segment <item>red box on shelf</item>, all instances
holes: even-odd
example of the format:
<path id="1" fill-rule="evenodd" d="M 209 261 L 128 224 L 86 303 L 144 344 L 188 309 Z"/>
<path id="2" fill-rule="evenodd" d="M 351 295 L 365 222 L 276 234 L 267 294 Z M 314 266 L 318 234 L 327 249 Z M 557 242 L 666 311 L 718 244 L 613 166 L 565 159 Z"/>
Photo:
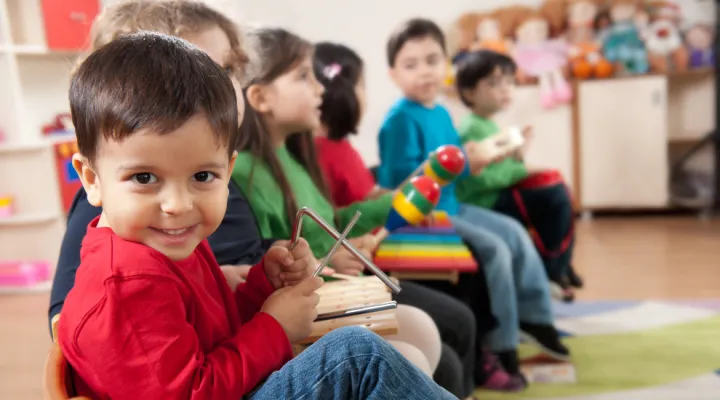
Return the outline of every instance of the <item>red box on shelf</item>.
<path id="1" fill-rule="evenodd" d="M 44 21 L 47 45 L 49 50 L 83 50 L 87 48 L 89 43 L 88 38 L 93 21 L 99 12 L 100 8 L 99 0 L 42 0 L 42 10 Z"/>

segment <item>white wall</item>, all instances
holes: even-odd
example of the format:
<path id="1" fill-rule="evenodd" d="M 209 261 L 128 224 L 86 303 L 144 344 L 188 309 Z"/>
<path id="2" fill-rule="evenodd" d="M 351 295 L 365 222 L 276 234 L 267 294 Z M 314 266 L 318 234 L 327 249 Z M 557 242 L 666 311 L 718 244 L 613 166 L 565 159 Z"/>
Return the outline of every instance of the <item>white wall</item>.
<path id="1" fill-rule="evenodd" d="M 377 143 L 376 139 L 379 126 L 386 111 L 399 95 L 388 76 L 385 52 L 385 44 L 388 36 L 397 24 L 412 17 L 429 17 L 442 26 L 448 26 L 462 13 L 468 10 L 480 8 L 493 8 L 501 5 L 504 0 L 488 0 L 481 2 L 474 0 L 265 0 L 206 0 L 240 21 L 260 22 L 265 25 L 280 25 L 312 41 L 330 40 L 340 42 L 351 47 L 362 56 L 366 64 L 366 75 L 368 87 L 368 108 L 358 135 L 353 140 L 367 163 L 372 165 L 378 162 Z M 539 0 L 513 0 L 515 4 L 538 4 Z"/>
<path id="2" fill-rule="evenodd" d="M 397 23 L 412 17 L 425 17 L 432 18 L 443 27 L 449 27 L 457 17 L 468 10 L 495 8 L 509 3 L 504 0 L 331 0 L 205 0 L 239 22 L 282 26 L 312 41 L 330 40 L 340 42 L 353 48 L 362 56 L 367 66 L 368 100 L 368 109 L 361 126 L 359 135 L 353 139 L 367 163 L 372 165 L 378 162 L 376 137 L 379 126 L 386 111 L 399 95 L 388 76 L 384 47 L 388 36 Z M 714 18 L 712 8 L 715 0 L 677 0 L 684 12 L 695 18 Z M 542 0 L 513 0 L 511 4 L 538 5 Z M 102 0 L 107 4 L 116 0 Z"/>

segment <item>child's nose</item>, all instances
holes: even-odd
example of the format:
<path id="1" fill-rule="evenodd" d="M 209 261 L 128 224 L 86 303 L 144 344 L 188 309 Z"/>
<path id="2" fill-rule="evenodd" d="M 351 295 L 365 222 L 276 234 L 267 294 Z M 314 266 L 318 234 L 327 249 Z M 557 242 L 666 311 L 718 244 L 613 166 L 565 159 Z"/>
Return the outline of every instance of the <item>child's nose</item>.
<path id="1" fill-rule="evenodd" d="M 189 212 L 193 207 L 192 195 L 185 190 L 168 190 L 164 196 L 161 205 L 161 209 L 164 213 L 172 215 L 180 215 Z"/>

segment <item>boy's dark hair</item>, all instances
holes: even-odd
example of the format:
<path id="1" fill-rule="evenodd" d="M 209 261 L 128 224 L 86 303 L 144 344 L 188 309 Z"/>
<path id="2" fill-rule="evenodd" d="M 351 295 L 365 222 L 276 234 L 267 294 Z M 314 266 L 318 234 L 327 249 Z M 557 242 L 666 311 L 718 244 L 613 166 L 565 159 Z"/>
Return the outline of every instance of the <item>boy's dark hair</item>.
<path id="1" fill-rule="evenodd" d="M 363 73 L 363 61 L 353 50 L 343 45 L 329 42 L 316 43 L 314 66 L 316 78 L 325 88 L 321 110 L 321 121 L 327 128 L 328 138 L 332 140 L 341 140 L 351 134 L 355 134 L 361 117 L 360 105 L 356 95 L 355 88 Z"/>
<path id="2" fill-rule="evenodd" d="M 514 75 L 516 70 L 516 65 L 512 58 L 498 52 L 487 50 L 478 50 L 465 55 L 461 61 L 457 64 L 455 78 L 458 95 L 463 103 L 470 108 L 473 104 L 467 100 L 462 94 L 464 90 L 471 90 L 475 88 L 478 82 L 492 75 L 497 68 L 499 67 L 503 74 Z"/>
<path id="3" fill-rule="evenodd" d="M 121 141 L 144 128 L 160 134 L 169 133 L 179 128 L 194 116 L 201 114 L 205 117 L 213 130 L 219 143 L 227 145 L 229 157 L 235 148 L 238 120 L 236 96 L 231 81 L 226 72 L 205 53 L 182 39 L 155 32 L 141 32 L 118 38 L 90 54 L 73 75 L 69 92 L 70 106 L 80 152 L 92 162 L 95 158 L 99 142 L 103 139 Z"/>
<path id="4" fill-rule="evenodd" d="M 394 67 L 397 55 L 408 41 L 418 39 L 429 37 L 436 41 L 441 46 L 443 53 L 447 53 L 445 37 L 442 31 L 437 24 L 430 20 L 419 18 L 415 18 L 407 21 L 400 25 L 391 35 L 387 43 L 386 52 L 387 50 L 387 60 L 390 67 Z"/>

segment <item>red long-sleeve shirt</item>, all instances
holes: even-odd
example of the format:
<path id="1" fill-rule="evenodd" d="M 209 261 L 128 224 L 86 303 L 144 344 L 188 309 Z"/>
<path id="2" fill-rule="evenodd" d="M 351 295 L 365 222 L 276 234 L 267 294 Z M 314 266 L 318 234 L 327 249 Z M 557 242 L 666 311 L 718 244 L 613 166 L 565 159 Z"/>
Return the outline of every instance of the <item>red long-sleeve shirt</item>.
<path id="1" fill-rule="evenodd" d="M 318 152 L 319 162 L 324 174 L 325 179 L 329 187 L 333 202 L 336 207 L 345 207 L 357 202 L 365 200 L 377 184 L 357 151 L 347 139 L 337 140 L 331 140 L 325 137 L 316 137 L 315 141 Z"/>
<path id="2" fill-rule="evenodd" d="M 274 289 L 265 276 L 262 262 L 251 269 L 247 281 L 232 294 L 207 242 L 203 241 L 188 259 L 176 263 L 152 248 L 119 238 L 108 228 L 97 228 L 97 217 L 89 226 L 81 251 L 82 262 L 78 270 L 74 287 L 68 296 L 61 314 L 58 336 L 63 353 L 73 368 L 73 376 L 78 394 L 97 399 L 239 399 L 269 375 L 292 358 L 292 349 L 284 330 L 272 316 L 258 311 Z"/>

